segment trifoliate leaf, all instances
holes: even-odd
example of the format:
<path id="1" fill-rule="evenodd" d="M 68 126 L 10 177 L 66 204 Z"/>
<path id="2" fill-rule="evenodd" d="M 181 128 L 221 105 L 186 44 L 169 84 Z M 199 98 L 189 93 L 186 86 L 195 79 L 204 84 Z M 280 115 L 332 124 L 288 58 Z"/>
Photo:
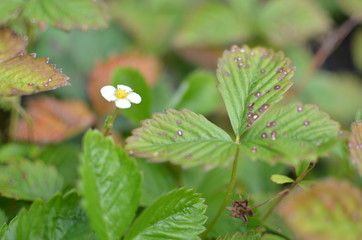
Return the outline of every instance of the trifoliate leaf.
<path id="1" fill-rule="evenodd" d="M 207 206 L 203 203 L 204 199 L 200 198 L 200 194 L 195 193 L 193 189 L 180 188 L 182 189 L 175 190 L 161 197 L 141 214 L 136 220 L 126 236 L 125 240 L 138 240 L 173 239 L 182 240 L 201 239 L 197 236 L 206 229 L 203 226 L 206 220 L 205 211 Z"/>
<path id="2" fill-rule="evenodd" d="M 134 160 L 128 157 L 125 151 L 114 145 L 113 141 L 109 138 L 105 138 L 97 131 L 88 131 L 84 138 L 83 147 L 84 147 L 82 159 L 82 164 L 80 169 L 81 177 L 80 188 L 82 192 L 85 208 L 98 239 L 119 239 L 132 221 L 138 207 L 141 191 L 141 176 L 137 168 Z"/>
<path id="3" fill-rule="evenodd" d="M 32 119 L 32 123 L 28 124 L 24 119 L 18 120 L 15 136 L 17 140 L 34 142 L 39 143 L 57 143 L 78 134 L 83 131 L 94 123 L 95 117 L 86 104 L 80 100 L 72 100 L 62 101 L 51 97 L 43 96 L 41 97 L 32 99 L 28 101 L 27 110 Z"/>
<path id="4" fill-rule="evenodd" d="M 63 75 L 59 69 L 55 69 L 54 65 L 50 65 L 47 58 L 35 58 L 35 55 L 27 55 L 23 56 L 17 56 L 6 61 L 0 62 L 0 96 L 13 96 L 34 94 L 38 92 L 50 90 L 63 86 L 69 85 L 67 76 Z"/>
<path id="5" fill-rule="evenodd" d="M 332 240 L 345 239 L 359 239 L 362 235 L 362 225 L 360 220 L 362 216 L 362 208 L 360 207 L 362 203 L 362 194 L 359 188 L 353 186 L 347 182 L 329 179 L 315 184 L 309 191 L 300 191 L 294 195 L 288 197 L 280 204 L 279 213 L 284 219 L 296 236 L 296 239 L 328 239 Z"/>
<path id="6" fill-rule="evenodd" d="M 64 0 L 60 2 L 56 0 L 29 0 L 24 3 L 22 16 L 26 17 L 28 19 L 33 23 L 39 21 L 43 21 L 47 24 L 51 25 L 64 30 L 79 29 L 84 31 L 90 29 L 96 29 L 107 26 L 108 18 L 104 8 L 104 4 L 100 1 L 86 0 Z"/>
<path id="7" fill-rule="evenodd" d="M 312 38 L 322 34 L 327 33 L 333 23 L 325 10 L 318 5 L 318 3 L 312 0 L 305 0 L 301 1 L 297 0 L 274 0 L 265 3 L 259 12 L 258 25 L 259 29 L 266 37 L 269 41 L 278 46 L 295 45 L 303 43 Z"/>
<path id="8" fill-rule="evenodd" d="M 30 162 L 24 159 L 23 161 L 16 163 L 15 162 L 5 166 L 0 166 L 0 191 L 1 195 L 11 198 L 26 200 L 34 200 L 38 198 L 46 200 L 50 198 L 56 193 L 60 191 L 63 185 L 63 179 L 54 167 L 50 166 L 47 166 L 40 162 Z"/>
<path id="9" fill-rule="evenodd" d="M 53 197 L 47 202 L 40 200 L 36 200 L 31 206 L 29 210 L 23 210 L 7 225 L 3 225 L 0 231 L 0 238 L 3 240 L 26 239 L 45 239 L 60 240 L 64 239 L 71 240 L 85 240 L 94 239 L 91 230 L 89 229 L 87 217 L 79 205 L 79 196 L 74 192 L 72 192 L 63 196 L 59 194 Z"/>
<path id="10" fill-rule="evenodd" d="M 361 17 L 362 15 L 362 2 L 359 0 L 339 0 L 337 1 L 340 6 L 344 12 L 352 16 L 359 17 Z"/>
<path id="11" fill-rule="evenodd" d="M 270 179 L 272 181 L 278 184 L 282 184 L 295 182 L 294 181 L 294 180 L 287 176 L 278 174 L 273 174 Z"/>
<path id="12" fill-rule="evenodd" d="M 142 120 L 150 117 L 151 111 L 152 100 L 150 87 L 147 84 L 144 77 L 140 73 L 138 70 L 129 68 L 119 68 L 114 72 L 112 84 L 115 88 L 118 85 L 124 85 L 128 86 L 134 90 L 138 94 L 142 97 L 141 103 L 132 105 L 132 107 L 128 109 L 124 109 L 122 112 L 125 116 L 131 120 L 137 125 L 139 125 L 139 122 Z"/>
<path id="13" fill-rule="evenodd" d="M 218 87 L 227 109 L 235 135 L 239 136 L 249 127 L 253 125 L 270 107 L 281 99 L 284 92 L 288 90 L 292 83 L 290 80 L 294 73 L 294 68 L 290 66 L 290 62 L 281 52 L 275 53 L 274 51 L 260 47 L 252 48 L 245 46 L 241 47 L 233 46 L 229 51 L 225 51 L 218 64 L 217 74 L 219 86 Z"/>
<path id="14" fill-rule="evenodd" d="M 169 108 L 180 109 L 186 108 L 192 111 L 202 114 L 208 114 L 213 112 L 217 106 L 219 102 L 219 96 L 215 87 L 216 81 L 213 73 L 201 70 L 196 70 L 184 79 L 181 85 L 178 90 L 175 94 Z M 207 99 L 207 101 L 204 100 Z"/>
<path id="15" fill-rule="evenodd" d="M 18 35 L 10 29 L 8 28 L 0 28 L 0 62 L 2 62 L 25 52 L 25 47 L 26 49 L 27 42 L 26 38 L 19 35 Z"/>
<path id="16" fill-rule="evenodd" d="M 177 111 L 172 109 L 164 111 L 166 112 L 153 114 L 152 118 L 142 122 L 142 127 L 135 129 L 132 136 L 126 139 L 127 144 L 126 148 L 130 154 L 133 154 L 138 157 L 145 157 L 152 161 L 169 161 L 186 167 L 198 165 L 211 165 L 213 166 L 228 163 L 231 158 L 235 153 L 237 146 L 231 139 L 229 135 L 221 129 L 209 121 L 204 117 L 188 110 Z"/>
<path id="17" fill-rule="evenodd" d="M 331 141 L 335 140 L 338 135 L 340 127 L 338 123 L 330 119 L 328 115 L 322 112 L 314 105 L 302 105 L 298 103 L 294 103 L 273 112 L 265 116 L 252 127 L 245 135 L 241 143 L 241 147 L 254 158 L 261 159 L 267 161 L 276 161 L 296 165 L 300 160 L 313 159 L 322 151 L 326 148 Z"/>
<path id="18" fill-rule="evenodd" d="M 359 172 L 362 177 L 362 121 L 357 121 L 352 124 L 351 129 L 352 127 L 352 133 L 349 139 L 348 145 L 350 152 L 351 158 L 356 165 Z"/>

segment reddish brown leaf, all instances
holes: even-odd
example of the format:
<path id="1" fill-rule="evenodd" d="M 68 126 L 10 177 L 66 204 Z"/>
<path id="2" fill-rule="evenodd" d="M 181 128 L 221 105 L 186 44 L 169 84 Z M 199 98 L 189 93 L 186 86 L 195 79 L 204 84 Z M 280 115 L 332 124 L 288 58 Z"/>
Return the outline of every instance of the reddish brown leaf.
<path id="1" fill-rule="evenodd" d="M 158 58 L 152 56 L 148 56 L 131 53 L 133 54 L 124 55 L 113 57 L 104 62 L 98 63 L 96 67 L 91 74 L 88 87 L 88 93 L 96 111 L 100 114 L 104 114 L 105 115 L 111 111 L 114 106 L 111 104 L 105 104 L 108 102 L 100 95 L 100 90 L 102 87 L 110 84 L 112 80 L 112 75 L 114 70 L 119 67 L 127 67 L 134 68 L 140 71 L 147 81 L 151 86 L 155 84 L 159 77 L 161 68 L 161 64 Z"/>
<path id="2" fill-rule="evenodd" d="M 33 120 L 33 124 L 29 126 L 25 120 L 20 120 L 17 125 L 15 136 L 17 140 L 34 142 L 39 143 L 56 143 L 72 137 L 83 131 L 95 122 L 95 116 L 82 101 L 78 100 L 61 101 L 53 98 L 44 96 L 29 101 L 27 105 L 27 110 Z"/>
<path id="3" fill-rule="evenodd" d="M 362 219 L 362 193 L 359 188 L 352 186 L 349 182 L 338 180 L 330 179 L 315 184 L 309 191 L 300 191 L 293 195 L 286 198 L 281 204 L 279 209 L 279 213 L 285 220 L 287 224 L 295 234 L 297 239 L 307 240 L 316 239 L 326 239 L 330 240 L 349 239 L 361 239 L 362 233 L 362 227 L 361 223 Z"/>
<path id="4" fill-rule="evenodd" d="M 357 121 L 352 124 L 351 129 L 352 127 L 352 133 L 349 139 L 348 145 L 350 152 L 351 157 L 354 163 L 356 164 L 360 174 L 362 177 L 362 121 Z"/>
<path id="5" fill-rule="evenodd" d="M 25 49 L 27 44 L 27 40 L 26 38 L 15 33 L 15 32 L 8 28 L 0 28 L 0 62 L 2 62 L 6 60 L 21 54 L 25 52 Z"/>

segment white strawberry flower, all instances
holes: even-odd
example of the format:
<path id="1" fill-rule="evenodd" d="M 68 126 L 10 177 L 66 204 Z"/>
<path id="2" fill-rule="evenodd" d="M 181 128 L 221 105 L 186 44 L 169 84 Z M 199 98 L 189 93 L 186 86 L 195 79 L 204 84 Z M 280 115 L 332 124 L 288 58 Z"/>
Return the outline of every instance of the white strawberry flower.
<path id="1" fill-rule="evenodd" d="M 117 88 L 116 88 L 112 86 L 106 86 L 102 87 L 101 92 L 102 96 L 109 102 L 114 101 L 116 105 L 116 107 L 124 109 L 130 108 L 131 107 L 131 103 L 138 104 L 140 103 L 142 99 L 141 99 L 140 95 L 132 91 L 134 90 L 129 87 L 124 85 L 117 85 Z"/>

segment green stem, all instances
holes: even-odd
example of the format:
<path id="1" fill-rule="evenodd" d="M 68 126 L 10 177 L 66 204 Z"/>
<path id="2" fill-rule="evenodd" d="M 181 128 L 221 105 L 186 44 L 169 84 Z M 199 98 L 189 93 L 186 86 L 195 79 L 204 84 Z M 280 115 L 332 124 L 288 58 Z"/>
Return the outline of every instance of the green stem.
<path id="1" fill-rule="evenodd" d="M 314 167 L 315 166 L 315 162 L 311 162 L 309 166 L 294 182 L 290 187 L 277 194 L 276 196 L 280 196 L 280 197 L 268 211 L 264 216 L 261 221 L 263 223 L 265 222 L 274 210 L 283 199 L 295 188 Z M 271 198 L 274 199 L 274 198 L 275 197 Z"/>
<path id="2" fill-rule="evenodd" d="M 105 121 L 104 128 L 105 126 L 104 136 L 106 136 L 106 137 L 110 135 L 112 127 L 113 127 L 113 124 L 116 118 L 120 111 L 120 109 L 116 108 L 116 109 L 112 115 L 108 116 L 106 120 Z"/>
<path id="3" fill-rule="evenodd" d="M 207 235 L 212 229 L 220 217 L 228 203 L 229 200 L 236 181 L 236 175 L 238 163 L 239 154 L 240 148 L 238 147 L 234 156 L 233 164 L 232 168 L 232 172 L 229 184 L 223 202 L 220 207 L 216 215 L 212 220 L 207 229 L 204 233 L 202 238 L 206 238 Z M 238 144 L 238 140 L 237 138 L 237 142 Z"/>

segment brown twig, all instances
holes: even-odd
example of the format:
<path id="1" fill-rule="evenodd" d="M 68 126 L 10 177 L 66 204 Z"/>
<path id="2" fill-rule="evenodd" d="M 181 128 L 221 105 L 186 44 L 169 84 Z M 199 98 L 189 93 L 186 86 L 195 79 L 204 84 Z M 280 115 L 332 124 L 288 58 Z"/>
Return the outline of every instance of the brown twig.
<path id="1" fill-rule="evenodd" d="M 346 37 L 354 28 L 356 26 L 360 23 L 362 19 L 358 17 L 351 17 L 347 20 L 334 31 L 328 35 L 315 55 L 307 69 L 304 74 L 298 82 L 298 86 L 296 90 L 298 92 L 302 92 L 305 87 L 313 74 L 321 67 L 326 60 L 332 53 L 341 43 Z"/>
<path id="2" fill-rule="evenodd" d="M 309 166 L 294 182 L 290 187 L 286 189 L 275 195 L 275 196 L 261 204 L 260 204 L 253 208 L 254 209 L 257 207 L 259 207 L 273 200 L 278 197 L 280 197 L 268 211 L 264 216 L 261 221 L 264 222 L 265 222 L 280 202 L 294 189 L 315 166 L 315 162 L 311 162 Z"/>

